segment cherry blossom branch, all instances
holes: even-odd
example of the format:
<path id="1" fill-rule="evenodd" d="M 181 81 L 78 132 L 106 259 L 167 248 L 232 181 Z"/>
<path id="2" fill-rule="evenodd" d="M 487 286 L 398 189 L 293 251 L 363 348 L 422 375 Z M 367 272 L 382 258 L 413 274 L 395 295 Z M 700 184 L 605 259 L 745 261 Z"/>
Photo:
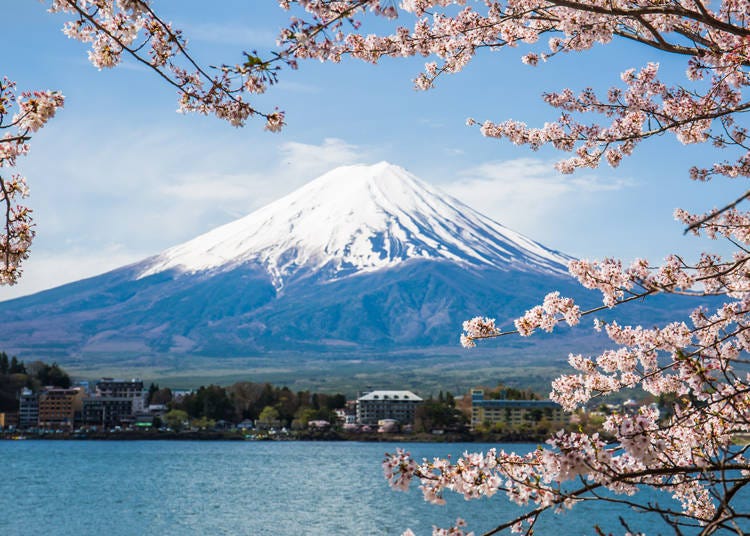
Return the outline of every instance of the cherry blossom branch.
<path id="1" fill-rule="evenodd" d="M 57 109 L 63 106 L 64 98 L 59 93 L 50 91 L 24 92 L 18 98 L 14 92 L 15 83 L 4 77 L 0 83 L 0 130 L 14 129 L 0 138 L 0 168 L 11 168 L 15 166 L 18 157 L 26 154 L 29 149 L 28 142 L 31 138 L 30 134 L 42 128 L 55 114 Z M 28 258 L 30 245 L 35 235 L 30 209 L 18 202 L 29 194 L 25 179 L 16 173 L 9 176 L 0 175 L 0 201 L 3 205 L 2 218 L 2 231 L 0 235 L 0 285 L 11 285 L 17 282 L 22 273 L 22 263 Z"/>
<path id="2" fill-rule="evenodd" d="M 518 329 L 505 331 L 501 331 L 496 328 L 494 319 L 483 317 L 476 317 L 463 323 L 464 334 L 462 335 L 461 344 L 466 348 L 470 348 L 475 346 L 474 342 L 480 340 L 491 339 L 511 335 L 519 335 L 529 334 L 524 330 Z M 655 288 L 629 297 L 618 301 L 615 305 L 619 305 L 644 298 L 656 292 Z M 612 308 L 612 306 L 602 305 L 580 312 L 579 316 L 581 317 Z M 549 320 L 556 324 L 566 320 L 562 317 L 556 317 Z"/>
<path id="3" fill-rule="evenodd" d="M 727 204 L 723 207 L 710 213 L 710 214 L 688 225 L 682 233 L 685 234 L 700 227 L 707 222 L 714 219 L 718 216 L 735 207 L 750 196 L 750 189 L 732 202 Z"/>
<path id="4" fill-rule="evenodd" d="M 158 16 L 146 0 L 111 0 L 106 2 L 87 0 L 51 0 L 50 11 L 72 13 L 78 17 L 77 21 L 66 24 L 65 32 L 69 37 L 92 44 L 89 59 L 98 69 L 116 67 L 124 53 L 156 73 L 159 77 L 178 90 L 180 111 L 213 114 L 235 126 L 242 126 L 250 115 L 264 118 L 266 131 L 279 131 L 284 123 L 284 113 L 279 111 L 265 112 L 256 109 L 243 99 L 242 93 L 261 94 L 267 86 L 276 83 L 276 68 L 271 63 L 284 59 L 278 53 L 271 61 L 262 61 L 256 56 L 245 53 L 246 60 L 242 66 L 236 66 L 237 79 L 233 79 L 228 68 L 221 68 L 214 77 L 196 61 L 188 51 L 181 32 Z M 136 42 L 142 32 L 145 36 L 142 42 Z M 148 49 L 149 58 L 142 53 Z"/>

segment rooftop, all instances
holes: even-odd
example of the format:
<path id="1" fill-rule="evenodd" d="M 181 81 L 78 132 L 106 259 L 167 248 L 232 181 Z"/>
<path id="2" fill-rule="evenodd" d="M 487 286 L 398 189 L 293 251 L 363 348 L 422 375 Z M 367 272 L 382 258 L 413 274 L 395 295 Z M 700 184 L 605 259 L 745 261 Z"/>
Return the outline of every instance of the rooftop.
<path id="1" fill-rule="evenodd" d="M 358 398 L 358 401 L 387 400 L 397 400 L 418 401 L 422 401 L 422 399 L 411 391 L 401 390 L 378 390 L 369 392 Z"/>
<path id="2" fill-rule="evenodd" d="M 531 408 L 535 407 L 539 408 L 543 408 L 547 407 L 552 408 L 560 408 L 559 404 L 551 400 L 520 400 L 498 399 L 475 399 L 471 402 L 473 406 L 504 408 Z"/>

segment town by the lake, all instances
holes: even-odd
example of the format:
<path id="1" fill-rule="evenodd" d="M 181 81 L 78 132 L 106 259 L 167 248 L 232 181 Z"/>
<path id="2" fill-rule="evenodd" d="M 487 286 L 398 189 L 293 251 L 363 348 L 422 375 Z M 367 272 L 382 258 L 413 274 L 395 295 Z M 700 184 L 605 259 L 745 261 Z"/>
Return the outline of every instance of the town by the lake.
<path id="1" fill-rule="evenodd" d="M 414 441 L 524 441 L 543 440 L 551 431 L 566 427 L 592 426 L 600 423 L 611 412 L 629 413 L 639 406 L 633 399 L 573 413 L 565 412 L 559 405 L 533 392 L 500 385 L 488 388 L 475 388 L 464 394 L 443 393 L 424 395 L 409 390 L 406 384 L 402 390 L 368 389 L 351 398 L 339 393 L 296 392 L 266 383 L 238 382 L 228 386 L 210 385 L 192 389 L 173 389 L 146 382 L 142 379 L 101 378 L 95 381 L 74 381 L 56 364 L 49 365 L 40 361 L 29 364 L 0 352 L 0 393 L 4 394 L 0 415 L 0 437 L 7 439 L 241 439 L 254 440 L 265 439 L 388 440 L 396 438 Z M 651 404 L 658 411 L 658 404 Z"/>

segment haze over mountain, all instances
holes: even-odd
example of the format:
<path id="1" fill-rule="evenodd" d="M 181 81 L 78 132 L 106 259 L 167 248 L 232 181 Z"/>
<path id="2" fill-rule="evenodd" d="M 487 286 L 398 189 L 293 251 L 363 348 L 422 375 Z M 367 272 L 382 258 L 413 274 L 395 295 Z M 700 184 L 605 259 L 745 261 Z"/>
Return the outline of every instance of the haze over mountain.
<path id="1" fill-rule="evenodd" d="M 0 336 L 0 348 L 25 355 L 56 356 L 61 359 L 97 354 L 243 356 L 282 351 L 323 352 L 342 350 L 351 352 L 457 345 L 462 320 L 482 313 L 502 319 L 516 317 L 538 302 L 551 288 L 575 295 L 581 292 L 565 273 L 568 256 L 552 250 L 497 223 L 396 166 L 385 163 L 340 167 L 253 213 L 137 263 L 94 277 L 0 304 L 4 327 Z"/>

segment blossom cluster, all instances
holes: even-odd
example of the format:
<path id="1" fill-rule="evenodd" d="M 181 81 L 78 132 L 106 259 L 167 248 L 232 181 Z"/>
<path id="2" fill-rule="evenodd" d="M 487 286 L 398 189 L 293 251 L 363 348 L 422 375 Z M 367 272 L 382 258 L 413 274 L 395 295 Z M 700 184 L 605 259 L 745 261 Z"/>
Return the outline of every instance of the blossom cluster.
<path id="1" fill-rule="evenodd" d="M 413 460 L 402 451 L 386 459 L 387 478 L 400 490 L 416 479 L 427 501 L 442 503 L 448 490 L 470 499 L 501 493 L 530 510 L 497 528 L 530 534 L 541 513 L 574 507 L 581 499 L 601 498 L 600 489 L 629 497 L 626 503 L 657 514 L 670 524 L 697 523 L 714 529 L 734 527 L 733 492 L 750 481 L 746 449 L 732 446 L 732 436 L 750 431 L 750 376 L 735 369 L 750 349 L 750 214 L 741 206 L 750 196 L 749 191 L 726 206 L 696 214 L 678 208 L 674 215 L 691 233 L 730 242 L 735 252 L 726 256 L 706 252 L 693 262 L 672 254 L 657 266 L 642 258 L 626 264 L 617 259 L 571 261 L 568 271 L 585 287 L 601 294 L 601 305 L 584 311 L 572 300 L 553 292 L 515 321 L 515 331 L 501 331 L 492 319 L 478 316 L 464 323 L 461 344 L 471 348 L 479 340 L 512 334 L 532 335 L 537 329 L 551 331 L 562 322 L 575 327 L 583 317 L 662 293 L 724 297 L 724 304 L 696 307 L 692 314 L 661 326 L 632 326 L 596 320 L 595 328 L 607 335 L 613 347 L 594 355 L 572 354 L 568 361 L 574 371 L 553 381 L 551 397 L 569 411 L 576 411 L 623 389 L 639 389 L 670 403 L 664 416 L 645 405 L 634 414 L 609 415 L 600 433 L 558 432 L 544 449 L 522 456 L 506 452 L 468 453 L 456 460 Z M 544 94 L 544 102 L 556 111 L 556 119 L 536 128 L 516 119 L 475 121 L 483 135 L 538 149 L 547 145 L 570 154 L 557 164 L 561 173 L 605 163 L 616 167 L 650 137 L 670 134 L 683 144 L 709 143 L 728 156 L 712 165 L 690 169 L 690 179 L 701 181 L 750 177 L 750 152 L 747 129 L 740 122 L 748 107 L 750 42 L 744 22 L 737 14 L 747 7 L 733 2 L 656 3 L 650 0 L 561 2 L 554 0 L 490 0 L 472 3 L 461 0 L 403 0 L 397 9 L 383 0 L 281 0 L 282 7 L 306 12 L 281 32 L 280 43 L 288 57 L 339 62 L 345 55 L 375 63 L 386 57 L 425 56 L 425 69 L 414 81 L 418 89 L 431 89 L 441 75 L 461 72 L 482 49 L 500 50 L 524 44 L 523 63 L 540 67 L 560 54 L 582 52 L 621 36 L 686 59 L 686 79 L 681 83 L 666 82 L 658 62 L 623 71 L 607 91 L 562 89 Z M 668 492 L 683 506 L 674 511 L 637 500 L 637 491 L 645 485 Z M 367 13 L 412 22 L 379 34 L 365 34 L 360 27 Z"/>
<path id="2" fill-rule="evenodd" d="M 432 536 L 474 536 L 474 532 L 466 532 L 463 530 L 467 523 L 459 517 L 456 521 L 455 525 L 449 528 L 440 528 L 436 526 L 433 526 Z M 415 536 L 414 532 L 410 529 L 405 530 L 401 536 Z"/>
<path id="3" fill-rule="evenodd" d="M 695 309 L 687 322 L 678 320 L 659 327 L 628 326 L 615 322 L 596 322 L 596 329 L 603 331 L 616 346 L 595 356 L 571 355 L 568 362 L 575 371 L 553 381 L 551 397 L 570 413 L 600 398 L 624 389 L 639 388 L 657 397 L 674 400 L 668 415 L 663 417 L 653 406 L 643 406 L 634 414 L 614 413 L 605 419 L 601 435 L 561 431 L 548 441 L 548 447 L 523 456 L 492 450 L 486 453 L 466 453 L 455 461 L 436 459 L 418 464 L 401 453 L 398 466 L 409 469 L 390 479 L 406 489 L 409 480 L 418 480 L 426 501 L 443 503 L 445 490 L 458 493 L 468 500 L 504 492 L 513 503 L 531 506 L 531 510 L 500 527 L 529 534 L 541 513 L 573 507 L 581 499 L 600 497 L 599 488 L 630 497 L 627 502 L 660 514 L 674 524 L 689 519 L 704 525 L 731 527 L 735 516 L 726 482 L 742 487 L 750 480 L 750 463 L 746 448 L 737 448 L 732 441 L 736 434 L 750 433 L 750 374 L 735 372 L 735 366 L 750 350 L 750 296 L 745 254 L 742 250 L 725 262 L 719 255 L 705 254 L 692 267 L 673 254 L 658 268 L 639 258 L 626 267 L 618 260 L 571 261 L 570 271 L 584 286 L 601 292 L 603 308 L 619 307 L 634 297 L 641 298 L 657 292 L 687 292 L 699 295 L 721 294 L 731 299 L 712 311 L 703 306 Z M 520 334 L 530 334 L 535 327 L 550 330 L 564 318 L 574 326 L 582 316 L 598 310 L 580 312 L 572 301 L 553 293 L 515 322 Z M 662 510 L 633 498 L 643 485 L 670 493 L 682 505 L 681 511 Z M 466 322 L 463 329 L 471 341 L 501 335 L 492 320 L 479 317 Z M 715 237 L 730 235 L 738 242 L 738 231 L 724 230 Z M 707 219 L 698 228 L 716 225 Z"/>
<path id="4" fill-rule="evenodd" d="M 540 328 L 547 332 L 551 332 L 559 321 L 563 320 L 570 326 L 578 325 L 581 315 L 581 311 L 579 306 L 575 304 L 573 299 L 560 297 L 560 293 L 556 291 L 548 294 L 545 298 L 542 305 L 537 306 L 526 312 L 524 316 L 515 321 L 515 326 L 521 336 L 528 336 L 532 334 L 536 328 Z"/>
<path id="5" fill-rule="evenodd" d="M 711 142 L 720 148 L 735 147 L 742 151 L 734 162 L 721 162 L 707 168 L 694 168 L 691 175 L 704 181 L 715 175 L 748 176 L 750 161 L 743 146 L 748 131 L 737 123 L 737 116 L 749 106 L 742 95 L 750 80 L 746 68 L 750 47 L 743 24 L 735 19 L 736 2 L 724 1 L 712 5 L 702 0 L 688 5 L 655 4 L 650 0 L 614 3 L 602 0 L 559 2 L 552 0 L 512 0 L 469 3 L 464 0 L 402 0 L 397 10 L 393 2 L 381 0 L 279 0 L 284 9 L 300 8 L 307 16 L 293 17 L 289 26 L 280 32 L 281 55 L 290 60 L 310 58 L 338 62 L 346 55 L 375 63 L 385 57 L 426 56 L 425 70 L 414 81 L 418 89 L 431 89 L 440 75 L 461 72 L 482 49 L 498 50 L 523 45 L 533 51 L 523 53 L 520 60 L 529 65 L 540 65 L 562 53 L 581 52 L 624 36 L 654 48 L 687 57 L 687 81 L 697 83 L 692 87 L 666 84 L 660 77 L 658 64 L 654 62 L 622 72 L 618 83 L 599 96 L 591 88 L 578 92 L 568 89 L 546 94 L 543 100 L 562 112 L 558 119 L 535 129 L 518 120 L 481 122 L 482 134 L 537 148 L 547 144 L 575 155 L 558 163 L 559 170 L 568 173 L 579 167 L 597 167 L 602 160 L 615 167 L 645 139 L 669 132 L 684 144 Z M 410 19 L 414 21 L 379 34 L 361 32 L 362 22 L 367 12 L 393 19 Z M 605 123 L 581 121 L 584 115 L 593 113 L 606 118 Z"/>
<path id="6" fill-rule="evenodd" d="M 733 419 L 729 411 L 720 417 L 707 415 L 691 403 L 677 406 L 675 414 L 665 427 L 654 409 L 643 408 L 635 415 L 612 414 L 602 428 L 613 439 L 606 441 L 597 434 L 560 431 L 547 442 L 549 446 L 522 456 L 492 449 L 485 453 L 466 453 L 453 462 L 443 459 L 423 460 L 419 464 L 402 451 L 385 457 L 386 475 L 398 490 L 405 490 L 413 479 L 417 481 L 426 501 L 443 504 L 445 490 L 458 493 L 468 500 L 504 493 L 515 504 L 533 507 L 526 513 L 500 526 L 514 532 L 530 532 L 539 515 L 548 510 L 555 512 L 574 507 L 577 502 L 598 495 L 601 488 L 630 498 L 631 503 L 640 486 L 651 486 L 670 494 L 682 504 L 683 510 L 678 516 L 705 523 L 732 519 L 731 511 L 720 511 L 725 505 L 717 505 L 711 497 L 720 487 L 716 479 L 717 471 L 749 471 L 750 463 L 738 449 L 729 448 L 732 433 L 739 429 L 727 426 L 727 419 Z M 720 407 L 735 406 L 747 415 L 748 397 L 730 396 L 730 403 L 725 392 Z M 676 514 L 665 509 L 664 514 Z M 746 423 L 741 429 L 748 431 Z"/>
<path id="7" fill-rule="evenodd" d="M 471 348 L 476 346 L 475 340 L 478 339 L 490 338 L 498 336 L 501 332 L 495 325 L 495 320 L 483 317 L 475 317 L 469 320 L 463 322 L 463 328 L 464 333 L 461 336 L 461 345 L 466 348 Z"/>
<path id="8" fill-rule="evenodd" d="M 15 93 L 16 84 L 5 77 L 0 83 L 0 131 L 6 131 L 0 138 L 0 172 L 5 168 L 12 168 L 16 166 L 17 158 L 28 153 L 30 135 L 43 127 L 64 103 L 64 98 L 59 92 L 49 91 L 24 92 L 19 95 Z M 3 222 L 0 234 L 0 285 L 15 284 L 22 273 L 21 264 L 28 257 L 30 247 L 35 234 L 31 214 L 31 209 L 20 202 L 29 195 L 25 177 L 15 173 L 8 175 L 0 173 L 0 204 L 3 208 Z"/>
<path id="9" fill-rule="evenodd" d="M 263 60 L 254 53 L 245 53 L 245 60 L 235 65 L 225 65 L 212 72 L 207 71 L 189 54 L 186 41 L 181 31 L 159 17 L 147 0 L 50 0 L 50 12 L 67 13 L 73 18 L 65 23 L 63 30 L 68 37 L 91 45 L 88 56 L 91 63 L 100 70 L 118 66 L 127 55 L 151 69 L 178 90 L 178 110 L 182 112 L 195 112 L 207 115 L 211 114 L 236 126 L 243 126 L 250 116 L 264 117 L 266 130 L 277 132 L 284 126 L 284 113 L 278 110 L 264 112 L 257 109 L 243 97 L 243 93 L 254 94 L 261 93 L 277 80 L 278 62 L 284 60 L 280 55 L 270 61 Z M 295 66 L 294 60 L 288 65 Z"/>

